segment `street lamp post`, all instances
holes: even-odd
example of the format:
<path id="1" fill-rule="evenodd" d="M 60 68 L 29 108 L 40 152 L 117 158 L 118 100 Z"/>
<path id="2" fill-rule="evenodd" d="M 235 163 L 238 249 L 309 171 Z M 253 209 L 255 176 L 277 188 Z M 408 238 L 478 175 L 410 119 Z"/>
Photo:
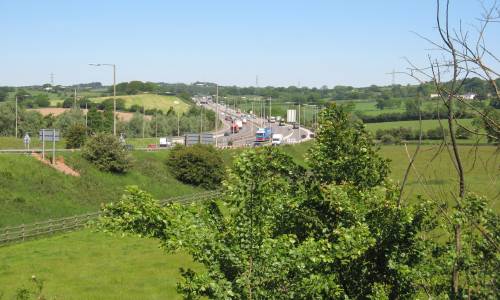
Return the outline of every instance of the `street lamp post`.
<path id="1" fill-rule="evenodd" d="M 18 98 L 16 95 L 15 100 L 15 136 L 17 140 L 18 137 Z"/>
<path id="2" fill-rule="evenodd" d="M 216 120 L 215 141 L 215 145 L 217 148 L 218 144 L 218 133 L 219 115 L 219 94 L 218 83 L 216 86 Z"/>
<path id="3" fill-rule="evenodd" d="M 116 65 L 114 64 L 90 64 L 88 65 L 95 66 L 111 66 L 113 69 L 113 135 L 116 136 Z"/>

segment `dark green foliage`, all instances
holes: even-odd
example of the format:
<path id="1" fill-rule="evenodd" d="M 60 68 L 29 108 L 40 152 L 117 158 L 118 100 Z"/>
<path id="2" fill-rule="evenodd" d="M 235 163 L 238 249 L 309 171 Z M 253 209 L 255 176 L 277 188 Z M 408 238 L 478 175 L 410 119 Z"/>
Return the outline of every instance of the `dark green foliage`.
<path id="1" fill-rule="evenodd" d="M 82 156 L 88 161 L 94 164 L 101 170 L 116 173 L 126 173 L 131 166 L 131 159 L 123 145 L 119 142 L 118 138 L 110 134 L 98 133 L 87 141 L 82 151 Z"/>
<path id="2" fill-rule="evenodd" d="M 79 148 L 83 146 L 85 142 L 87 133 L 86 131 L 86 127 L 84 125 L 76 123 L 76 124 L 71 125 L 67 131 L 66 136 L 66 148 L 68 149 L 72 149 Z"/>
<path id="3" fill-rule="evenodd" d="M 210 189 L 213 189 L 218 187 L 224 176 L 224 164 L 221 155 L 213 146 L 197 144 L 197 145 L 187 147 L 179 145 L 173 148 L 166 162 L 173 176 L 182 182 L 185 183 Z"/>
<path id="4" fill-rule="evenodd" d="M 350 119 L 349 115 L 340 107 L 333 104 L 321 112 L 321 125 L 316 134 L 316 142 L 309 152 L 309 164 L 314 173 L 322 183 L 351 183 L 362 188 L 370 188 L 381 184 L 385 179 L 389 171 L 388 161 L 379 156 L 377 152 L 378 150 L 373 143 L 372 138 L 364 128 L 363 124 Z"/>
<path id="5" fill-rule="evenodd" d="M 466 128 L 458 126 L 456 130 L 456 135 L 457 139 L 469 139 L 472 135 L 472 134 L 469 129 L 468 131 Z"/>
<path id="6" fill-rule="evenodd" d="M 395 144 L 400 143 L 400 140 L 396 137 L 392 135 L 388 134 L 384 134 L 386 135 L 382 135 L 380 138 L 381 143 L 385 144 L 386 145 Z"/>

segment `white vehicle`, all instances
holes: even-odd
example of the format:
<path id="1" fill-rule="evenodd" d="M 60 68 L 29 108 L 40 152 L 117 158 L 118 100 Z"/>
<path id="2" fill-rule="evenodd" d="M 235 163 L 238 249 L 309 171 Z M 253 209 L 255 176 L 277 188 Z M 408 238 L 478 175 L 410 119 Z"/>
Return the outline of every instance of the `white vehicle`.
<path id="1" fill-rule="evenodd" d="M 243 124 L 246 124 L 247 123 L 247 119 L 245 118 L 243 118 L 242 121 Z"/>
<path id="2" fill-rule="evenodd" d="M 159 146 L 162 147 L 169 147 L 173 144 L 171 142 L 166 139 L 168 138 L 160 138 L 159 141 Z"/>
<path id="3" fill-rule="evenodd" d="M 272 135 L 272 145 L 281 145 L 283 142 L 283 135 L 281 134 L 277 134 L 277 133 Z"/>
<path id="4" fill-rule="evenodd" d="M 243 124 L 242 120 L 238 119 L 235 121 L 235 124 L 239 127 L 237 128 L 241 129 L 243 128 Z"/>
<path id="5" fill-rule="evenodd" d="M 269 122 L 271 123 L 275 123 L 276 119 L 276 118 L 272 116 L 269 118 Z"/>

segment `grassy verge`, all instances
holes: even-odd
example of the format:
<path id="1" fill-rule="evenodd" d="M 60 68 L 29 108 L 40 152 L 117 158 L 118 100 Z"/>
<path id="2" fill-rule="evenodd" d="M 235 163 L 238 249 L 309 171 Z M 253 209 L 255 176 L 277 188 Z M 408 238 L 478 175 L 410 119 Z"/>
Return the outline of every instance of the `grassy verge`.
<path id="1" fill-rule="evenodd" d="M 182 253 L 174 254 L 165 254 L 155 241 L 133 237 L 121 237 L 85 230 L 0 248 L 0 296 L 3 291 L 5 299 L 13 299 L 17 289 L 28 285 L 29 280 L 33 274 L 44 280 L 44 294 L 49 300 L 53 297 L 61 299 L 182 299 L 176 292 L 176 283 L 180 278 L 179 267 L 190 268 L 199 268 L 188 255 Z"/>

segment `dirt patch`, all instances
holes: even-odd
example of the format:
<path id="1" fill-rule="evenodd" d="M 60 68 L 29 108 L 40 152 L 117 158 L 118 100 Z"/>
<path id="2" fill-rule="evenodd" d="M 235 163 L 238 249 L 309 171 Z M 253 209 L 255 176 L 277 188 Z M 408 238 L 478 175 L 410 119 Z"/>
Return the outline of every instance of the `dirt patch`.
<path id="1" fill-rule="evenodd" d="M 47 160 L 42 159 L 42 157 L 40 153 L 32 153 L 32 156 L 43 163 L 48 165 L 61 172 L 67 175 L 78 177 L 80 176 L 80 174 L 67 165 L 65 164 L 64 159 L 63 157 L 56 157 L 56 159 L 55 164 L 51 164 L 51 162 Z"/>

